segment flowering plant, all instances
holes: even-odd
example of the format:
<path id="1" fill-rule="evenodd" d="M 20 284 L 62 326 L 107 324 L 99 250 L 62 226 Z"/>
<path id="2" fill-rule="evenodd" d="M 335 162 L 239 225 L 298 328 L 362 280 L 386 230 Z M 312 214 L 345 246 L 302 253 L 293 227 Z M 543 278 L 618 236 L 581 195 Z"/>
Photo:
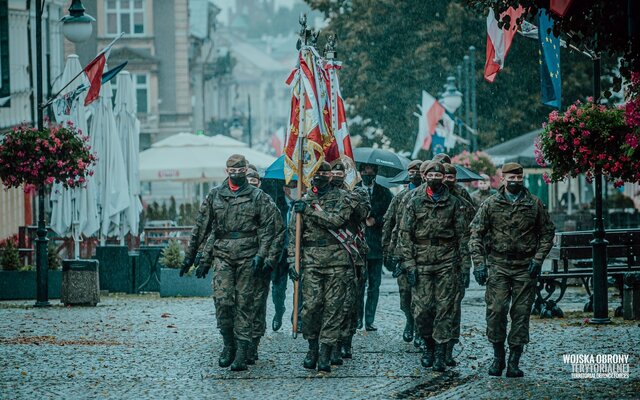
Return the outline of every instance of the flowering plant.
<path id="1" fill-rule="evenodd" d="M 569 176 L 575 177 L 583 172 L 590 181 L 597 172 L 615 181 L 615 186 L 620 186 L 625 182 L 640 181 L 640 158 L 635 150 L 638 145 L 638 132 L 633 134 L 626 123 L 624 109 L 594 104 L 590 98 L 586 103 L 577 102 L 572 105 L 562 114 L 557 111 L 551 112 L 536 142 L 535 154 L 537 163 L 542 167 L 551 166 L 551 176 L 546 174 L 542 177 L 548 182 L 560 181 Z"/>
<path id="2" fill-rule="evenodd" d="M 481 151 L 477 151 L 472 153 L 466 150 L 452 158 L 452 163 L 460 165 L 480 174 L 484 173 L 492 177 L 496 172 L 496 168 L 488 154 Z"/>
<path id="3" fill-rule="evenodd" d="M 91 152 L 91 148 L 88 144 L 88 136 L 83 135 L 70 123 L 59 125 L 50 123 L 43 131 L 26 125 L 20 125 L 4 135 L 0 142 L 0 179 L 6 187 L 17 187 L 24 185 L 25 191 L 57 182 L 61 183 L 66 188 L 80 187 L 84 184 L 88 175 L 93 175 L 91 168 L 96 162 L 96 156 Z"/>

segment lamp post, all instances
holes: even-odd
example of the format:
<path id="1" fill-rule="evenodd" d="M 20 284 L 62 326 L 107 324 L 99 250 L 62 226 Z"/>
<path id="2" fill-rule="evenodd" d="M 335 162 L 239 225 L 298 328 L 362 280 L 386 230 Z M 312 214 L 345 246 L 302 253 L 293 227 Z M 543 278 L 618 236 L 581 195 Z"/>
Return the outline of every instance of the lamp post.
<path id="1" fill-rule="evenodd" d="M 472 140 L 472 152 L 477 151 L 477 113 L 476 90 L 476 79 L 475 56 L 475 49 L 474 45 L 469 47 L 470 61 L 470 75 L 469 73 L 471 96 L 470 100 L 471 102 L 471 111 L 472 117 L 471 122 L 473 131 L 471 136 Z"/>
<path id="2" fill-rule="evenodd" d="M 44 193 L 44 184 L 38 188 L 38 217 L 36 245 L 36 307 L 45 307 L 50 306 L 48 299 L 48 262 L 47 233 L 44 209 L 45 198 Z M 35 0 L 36 34 L 36 91 L 37 127 L 38 131 L 44 129 L 43 83 L 42 38 L 42 18 L 45 0 Z M 91 35 L 92 29 L 91 22 L 96 20 L 84 13 L 84 8 L 80 0 L 74 0 L 69 8 L 70 16 L 62 17 L 63 33 L 70 41 L 75 42 L 85 40 Z"/>
<path id="3" fill-rule="evenodd" d="M 455 84 L 456 80 L 455 76 L 447 76 L 447 82 L 444 86 L 445 91 L 441 95 L 440 102 L 446 110 L 453 114 L 462 104 L 462 93 L 458 91 Z"/>

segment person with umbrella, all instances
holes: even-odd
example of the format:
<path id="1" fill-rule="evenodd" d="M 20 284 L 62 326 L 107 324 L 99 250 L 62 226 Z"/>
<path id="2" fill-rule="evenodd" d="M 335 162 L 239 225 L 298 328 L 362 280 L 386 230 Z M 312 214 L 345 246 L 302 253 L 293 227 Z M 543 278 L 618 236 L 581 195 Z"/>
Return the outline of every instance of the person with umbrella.
<path id="1" fill-rule="evenodd" d="M 407 168 L 409 183 L 406 188 L 397 194 L 391 202 L 387 212 L 384 217 L 384 221 L 382 238 L 383 252 L 383 262 L 386 267 L 392 269 L 393 276 L 397 278 L 400 298 L 400 308 L 405 315 L 406 321 L 403 336 L 404 342 L 411 342 L 414 338 L 414 321 L 411 306 L 411 288 L 407 282 L 405 271 L 398 267 L 401 265 L 400 255 L 398 252 L 397 242 L 400 222 L 410 195 L 414 189 L 418 187 L 423 183 L 419 170 L 422 161 L 413 159 Z"/>
<path id="2" fill-rule="evenodd" d="M 374 322 L 379 296 L 379 289 L 381 281 L 383 259 L 382 242 L 382 232 L 384 221 L 384 216 L 388 209 L 393 196 L 389 190 L 376 182 L 376 177 L 378 173 L 378 165 L 363 163 L 359 167 L 363 186 L 370 198 L 371 210 L 366 219 L 365 237 L 369 250 L 367 254 L 366 305 L 364 303 L 364 282 L 362 283 L 358 301 L 358 329 L 362 329 L 362 319 L 364 314 L 365 327 L 366 331 L 377 331 Z"/>

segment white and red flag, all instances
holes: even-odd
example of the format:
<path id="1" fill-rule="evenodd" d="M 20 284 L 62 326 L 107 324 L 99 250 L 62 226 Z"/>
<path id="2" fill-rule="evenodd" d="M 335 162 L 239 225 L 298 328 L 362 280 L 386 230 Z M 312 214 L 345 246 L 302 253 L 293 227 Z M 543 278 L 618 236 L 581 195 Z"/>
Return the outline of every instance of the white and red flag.
<path id="1" fill-rule="evenodd" d="M 445 113 L 445 109 L 435 98 L 425 91 L 422 91 L 422 103 L 419 107 L 420 113 L 418 114 L 419 122 L 419 126 L 418 133 L 412 156 L 415 159 L 421 149 L 427 150 L 431 147 L 432 137 L 439 122 Z"/>
<path id="2" fill-rule="evenodd" d="M 90 85 L 84 102 L 84 106 L 88 106 L 99 97 L 103 74 L 105 65 L 112 47 L 117 40 L 125 34 L 121 32 L 115 39 L 99 52 L 97 56 L 84 67 L 83 70 L 86 75 Z"/>
<path id="3" fill-rule="evenodd" d="M 500 20 L 506 15 L 510 16 L 511 25 L 509 29 L 504 29 L 499 27 L 493 9 L 490 9 L 487 18 L 487 37 L 486 60 L 484 72 L 484 79 L 491 83 L 494 82 L 498 72 L 504 68 L 504 63 L 514 37 L 518 30 L 516 23 L 516 19 L 520 17 L 524 11 L 523 7 L 515 8 L 511 7 L 500 16 Z"/>

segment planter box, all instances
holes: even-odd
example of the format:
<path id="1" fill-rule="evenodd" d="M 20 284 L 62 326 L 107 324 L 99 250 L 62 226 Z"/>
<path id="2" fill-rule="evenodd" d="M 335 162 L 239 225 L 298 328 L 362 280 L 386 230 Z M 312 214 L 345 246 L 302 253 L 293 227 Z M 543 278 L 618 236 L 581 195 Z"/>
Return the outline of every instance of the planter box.
<path id="1" fill-rule="evenodd" d="M 212 296 L 212 289 L 211 285 L 212 281 L 212 275 L 211 271 L 204 279 L 197 279 L 194 273 L 189 276 L 185 275 L 181 277 L 179 275 L 180 269 L 161 268 L 160 291 L 160 297 L 208 297 Z"/>
<path id="2" fill-rule="evenodd" d="M 161 266 L 159 260 L 164 246 L 141 246 L 138 252 L 137 263 L 135 269 L 135 293 L 146 292 L 160 292 Z"/>
<path id="3" fill-rule="evenodd" d="M 114 245 L 97 246 L 95 259 L 99 262 L 100 289 L 111 292 L 126 293 L 132 293 L 134 277 L 129 257 L 128 249 L 126 246 Z"/>
<path id="4" fill-rule="evenodd" d="M 100 299 L 99 275 L 98 260 L 73 260 L 63 260 L 63 276 L 61 294 L 61 302 L 67 305 L 83 305 L 96 306 Z"/>
<path id="5" fill-rule="evenodd" d="M 0 271 L 0 300 L 36 300 L 36 271 L 26 271 L 22 272 L 16 271 Z M 62 271 L 56 270 L 50 270 L 48 273 L 48 295 L 49 299 L 60 299 L 62 278 Z"/>

